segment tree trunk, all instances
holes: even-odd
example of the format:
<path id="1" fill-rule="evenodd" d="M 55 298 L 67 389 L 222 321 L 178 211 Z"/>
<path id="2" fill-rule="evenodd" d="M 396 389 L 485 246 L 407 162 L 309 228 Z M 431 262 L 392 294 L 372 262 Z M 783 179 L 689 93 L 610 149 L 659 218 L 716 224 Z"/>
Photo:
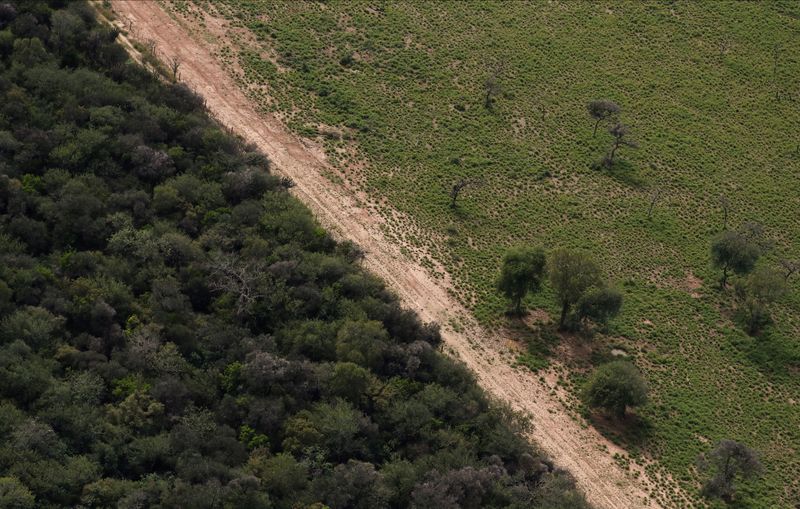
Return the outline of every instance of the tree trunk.
<path id="1" fill-rule="evenodd" d="M 609 155 L 608 162 L 609 160 L 609 165 L 613 164 L 615 153 L 619 146 L 619 142 L 615 142 Z"/>
<path id="2" fill-rule="evenodd" d="M 749 305 L 748 334 L 751 336 L 755 336 L 759 331 L 759 318 L 762 313 L 762 306 L 758 302 L 754 302 Z"/>
<path id="3" fill-rule="evenodd" d="M 564 330 L 566 320 L 569 309 L 569 303 L 565 302 L 562 303 L 562 308 L 559 325 L 559 330 Z"/>
<path id="4" fill-rule="evenodd" d="M 728 269 L 727 265 L 723 267 L 723 275 L 721 281 L 721 289 L 723 289 L 723 290 L 727 287 Z"/>
<path id="5" fill-rule="evenodd" d="M 726 503 L 730 504 L 733 500 L 733 484 L 735 477 L 735 471 L 732 470 L 731 461 L 731 456 L 728 452 L 723 469 L 723 477 L 725 485 L 724 487 L 724 491 L 721 497 Z"/>
<path id="6" fill-rule="evenodd" d="M 594 127 L 593 134 L 593 138 L 596 137 L 596 132 L 598 128 L 599 124 L 600 123 L 602 119 L 598 119 Z"/>

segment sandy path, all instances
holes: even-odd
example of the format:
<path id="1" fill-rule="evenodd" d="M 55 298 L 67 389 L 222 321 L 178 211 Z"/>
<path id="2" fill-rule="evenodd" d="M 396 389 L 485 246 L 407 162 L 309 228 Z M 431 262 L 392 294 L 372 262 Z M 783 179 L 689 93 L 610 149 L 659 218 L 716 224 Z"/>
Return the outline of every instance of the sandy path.
<path id="1" fill-rule="evenodd" d="M 328 164 L 319 148 L 290 134 L 275 117 L 259 113 L 205 46 L 166 14 L 155 1 L 114 0 L 112 4 L 121 28 L 131 28 L 132 38 L 155 41 L 161 58 L 181 58 L 180 78 L 206 98 L 208 108 L 219 121 L 262 149 L 271 159 L 277 172 L 291 177 L 296 183 L 293 193 L 313 210 L 320 222 L 337 235 L 355 241 L 368 253 L 365 262 L 366 267 L 381 277 L 399 294 L 405 305 L 415 310 L 423 320 L 441 323 L 443 339 L 453 354 L 462 360 L 475 374 L 481 386 L 491 394 L 530 416 L 534 424 L 531 437 L 559 466 L 572 472 L 591 503 L 599 508 L 665 507 L 648 496 L 648 490 L 661 491 L 641 468 L 637 479 L 621 468 L 611 456 L 626 453 L 593 430 L 570 417 L 552 390 L 529 371 L 512 369 L 507 360 L 508 352 L 503 340 L 479 328 L 460 305 L 419 265 L 402 254 L 398 246 L 386 240 L 380 229 L 381 219 L 360 206 L 352 193 L 334 184 L 323 175 Z M 466 327 L 458 333 L 447 326 L 455 317 Z"/>

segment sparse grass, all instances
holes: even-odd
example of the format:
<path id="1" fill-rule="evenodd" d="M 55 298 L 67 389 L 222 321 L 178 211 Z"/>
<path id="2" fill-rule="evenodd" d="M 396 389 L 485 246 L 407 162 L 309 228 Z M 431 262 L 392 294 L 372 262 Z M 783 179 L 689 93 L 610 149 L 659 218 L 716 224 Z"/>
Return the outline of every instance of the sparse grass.
<path id="1" fill-rule="evenodd" d="M 548 362 L 546 358 L 536 355 L 535 353 L 527 352 L 517 356 L 515 361 L 517 366 L 523 366 L 534 372 L 537 372 L 541 369 L 548 367 Z"/>
<path id="2" fill-rule="evenodd" d="M 697 493 L 695 458 L 719 438 L 738 439 L 761 451 L 767 472 L 763 480 L 743 486 L 742 494 L 751 507 L 782 507 L 800 501 L 800 277 L 775 311 L 775 325 L 760 338 L 749 338 L 730 320 L 729 299 L 713 289 L 717 277 L 708 264 L 709 238 L 721 228 L 720 193 L 733 203 L 729 224 L 759 220 L 778 244 L 763 263 L 774 263 L 780 256 L 800 257 L 798 126 L 800 114 L 800 10 L 794 2 L 748 3 L 441 3 L 313 3 L 224 0 L 215 6 L 232 23 L 231 42 L 217 53 L 253 99 L 265 109 L 280 112 L 292 128 L 304 135 L 318 137 L 349 183 L 368 192 L 375 210 L 385 213 L 384 199 L 413 222 L 387 232 L 411 248 L 420 247 L 451 274 L 455 293 L 484 324 L 503 325 L 506 303 L 493 289 L 502 254 L 512 244 L 590 248 L 625 293 L 625 304 L 608 337 L 596 338 L 597 347 L 622 346 L 646 373 L 653 401 L 638 412 L 648 428 L 627 445 L 656 458 L 686 490 Z M 619 162 L 608 170 L 591 169 L 612 141 L 602 129 L 594 139 L 585 104 L 593 98 L 617 100 L 640 150 L 621 149 Z M 483 177 L 484 185 L 464 193 L 456 210 L 449 209 L 447 187 L 458 177 Z M 499 67 L 502 92 L 489 112 L 483 105 L 483 83 Z M 556 312 L 547 290 L 527 304 Z M 650 196 L 655 187 L 663 191 L 651 219 L 646 218 Z M 537 368 L 544 360 L 535 352 L 520 356 L 520 363 Z M 196 6 L 181 2 L 173 8 L 200 19 Z M 342 130 L 347 136 L 326 136 L 320 125 Z M 233 30 L 248 29 L 258 42 L 248 42 Z M 361 159 L 356 166 L 349 157 L 354 139 Z M 578 382 L 588 365 L 575 365 Z M 706 282 L 702 288 L 693 287 L 694 276 Z"/>

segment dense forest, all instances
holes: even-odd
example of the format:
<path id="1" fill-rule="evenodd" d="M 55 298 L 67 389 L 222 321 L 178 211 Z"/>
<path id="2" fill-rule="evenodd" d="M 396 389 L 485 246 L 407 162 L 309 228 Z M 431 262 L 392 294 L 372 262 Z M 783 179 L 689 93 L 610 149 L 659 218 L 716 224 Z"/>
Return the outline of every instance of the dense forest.
<path id="1" fill-rule="evenodd" d="M 205 112 L 202 99 L 184 86 L 168 82 L 131 62 L 111 29 L 99 25 L 85 2 L 0 2 L 0 314 L 0 507 L 55 507 L 329 508 L 587 507 L 569 475 L 555 468 L 523 439 L 524 423 L 486 398 L 465 368 L 441 354 L 439 330 L 403 308 L 382 283 L 359 267 L 360 252 L 356 245 L 335 242 L 288 191 L 292 182 L 269 173 L 269 159 L 219 127 Z"/>

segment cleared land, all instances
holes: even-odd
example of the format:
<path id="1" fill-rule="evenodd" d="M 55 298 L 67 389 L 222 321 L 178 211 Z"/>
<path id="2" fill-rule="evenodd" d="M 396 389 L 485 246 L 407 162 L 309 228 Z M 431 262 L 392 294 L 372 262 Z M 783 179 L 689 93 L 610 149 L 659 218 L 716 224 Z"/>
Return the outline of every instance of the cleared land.
<path id="1" fill-rule="evenodd" d="M 582 380 L 581 369 L 605 359 L 613 347 L 628 351 L 648 376 L 654 401 L 640 412 L 644 424 L 624 441 L 633 456 L 656 457 L 688 491 L 696 490 L 695 456 L 719 438 L 735 438 L 760 450 L 768 471 L 764 480 L 743 488 L 753 507 L 785 506 L 800 499 L 800 381 L 796 375 L 800 367 L 800 295 L 796 285 L 775 311 L 775 324 L 761 339 L 748 338 L 730 318 L 729 298 L 719 296 L 708 260 L 709 238 L 723 226 L 718 197 L 724 194 L 732 204 L 729 224 L 760 220 L 777 244 L 764 263 L 800 256 L 798 125 L 800 14 L 794 4 L 614 4 L 609 7 L 575 2 L 543 5 L 482 3 L 477 9 L 458 4 L 310 4 L 229 1 L 218 3 L 214 18 L 190 2 L 169 3 L 172 13 L 192 25 L 255 104 L 274 113 L 299 134 L 319 137 L 333 166 L 324 173 L 360 198 L 353 222 L 376 221 L 384 235 L 417 257 L 457 299 L 484 323 L 502 325 L 504 303 L 492 288 L 500 258 L 507 246 L 521 243 L 591 248 L 624 290 L 626 303 L 609 336 L 595 340 L 591 356 L 569 355 L 576 349 L 556 348 L 576 368 L 567 388 Z M 599 96 L 616 99 L 642 148 L 624 153 L 627 165 L 611 173 L 591 169 L 610 141 L 602 131 L 594 139 L 584 103 Z M 466 192 L 457 211 L 449 210 L 446 190 L 456 176 L 480 176 L 485 185 Z M 484 107 L 483 82 L 494 74 L 503 89 L 491 112 Z M 552 341 L 527 330 L 537 348 L 526 358 L 532 363 Z M 551 297 L 546 293 L 529 304 L 552 314 Z M 652 220 L 646 217 L 651 195 L 662 190 Z"/>

